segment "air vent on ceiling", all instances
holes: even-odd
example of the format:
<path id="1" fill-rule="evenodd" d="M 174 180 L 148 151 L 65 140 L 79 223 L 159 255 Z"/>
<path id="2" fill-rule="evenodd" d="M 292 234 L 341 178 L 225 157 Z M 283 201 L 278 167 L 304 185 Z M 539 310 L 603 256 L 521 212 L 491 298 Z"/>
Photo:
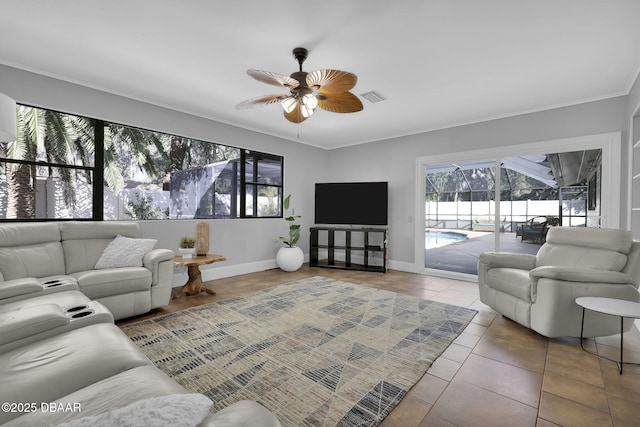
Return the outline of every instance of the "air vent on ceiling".
<path id="1" fill-rule="evenodd" d="M 361 96 L 372 103 L 375 103 L 380 102 L 385 100 L 386 98 L 379 93 L 375 91 L 371 91 L 361 94 Z"/>

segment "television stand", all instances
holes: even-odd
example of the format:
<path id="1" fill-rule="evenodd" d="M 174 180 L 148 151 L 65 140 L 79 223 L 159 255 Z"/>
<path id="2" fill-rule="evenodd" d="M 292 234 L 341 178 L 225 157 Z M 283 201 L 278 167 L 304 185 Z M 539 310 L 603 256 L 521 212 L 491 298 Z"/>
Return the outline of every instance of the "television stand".
<path id="1" fill-rule="evenodd" d="M 320 267 L 382 272 L 386 272 L 387 250 L 387 228 L 379 227 L 341 227 L 317 226 L 310 228 L 310 267 Z"/>

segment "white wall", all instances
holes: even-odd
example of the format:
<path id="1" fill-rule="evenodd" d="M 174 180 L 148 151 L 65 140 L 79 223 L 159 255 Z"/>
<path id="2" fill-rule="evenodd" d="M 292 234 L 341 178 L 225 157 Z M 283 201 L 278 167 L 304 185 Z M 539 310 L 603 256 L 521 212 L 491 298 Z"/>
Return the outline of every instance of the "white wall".
<path id="1" fill-rule="evenodd" d="M 414 263 L 415 162 L 417 158 L 425 156 L 612 132 L 622 132 L 622 141 L 628 140 L 628 97 L 624 96 L 572 106 L 413 135 L 377 142 L 328 151 L 321 150 L 262 134 L 30 73 L 0 65 L 0 90 L 22 103 L 78 114 L 224 144 L 263 151 L 285 156 L 285 193 L 293 193 L 292 205 L 303 217 L 301 247 L 308 254 L 308 227 L 313 224 L 314 183 L 328 181 L 389 181 L 390 259 L 392 268 L 411 269 Z M 272 242 L 288 229 L 282 220 L 248 220 L 211 220 L 212 249 L 227 256 L 228 262 L 210 268 L 221 273 L 210 272 L 205 278 L 237 272 L 271 266 L 278 246 Z M 142 222 L 144 234 L 160 239 L 159 246 L 174 247 L 179 237 L 194 229 L 194 222 Z M 625 160 L 621 165 L 621 191 L 623 203 L 628 204 L 629 166 Z M 627 223 L 629 206 L 621 206 L 621 224 Z M 621 158 L 629 157 L 629 145 L 623 144 Z M 640 99 L 640 89 L 634 89 L 634 99 Z"/>
<path id="2" fill-rule="evenodd" d="M 328 153 L 323 150 L 179 112 L 114 95 L 47 77 L 0 65 L 0 91 L 12 97 L 19 103 L 87 116 L 212 142 L 270 153 L 284 156 L 285 194 L 292 194 L 292 205 L 297 215 L 302 215 L 303 230 L 308 230 L 313 223 L 314 183 L 327 180 Z M 283 219 L 238 219 L 234 220 L 210 220 L 211 250 L 225 255 L 228 261 L 208 267 L 203 276 L 207 279 L 275 267 L 275 254 L 279 246 L 274 242 L 279 235 L 286 235 L 289 226 Z M 151 236 L 159 240 L 157 246 L 176 250 L 180 236 L 195 234 L 195 221 L 142 221 L 141 225 L 144 236 Z M 303 231 L 300 244 L 304 252 L 308 253 L 308 232 Z"/>
<path id="3" fill-rule="evenodd" d="M 640 114 L 640 72 L 630 90 L 628 97 L 628 113 L 630 117 Z"/>
<path id="4" fill-rule="evenodd" d="M 415 172 L 416 159 L 425 156 L 491 148 L 612 132 L 623 132 L 622 141 L 627 139 L 627 96 L 604 100 L 446 129 L 329 151 L 330 175 L 333 181 L 362 180 L 389 180 L 390 196 L 389 225 L 390 229 L 389 254 L 392 268 L 412 269 L 414 264 L 414 252 Z M 622 200 L 627 204 L 628 166 L 626 160 L 621 163 Z M 622 216 L 620 224 L 626 224 L 627 206 L 621 208 Z M 621 159 L 627 159 L 628 147 L 623 145 Z"/>

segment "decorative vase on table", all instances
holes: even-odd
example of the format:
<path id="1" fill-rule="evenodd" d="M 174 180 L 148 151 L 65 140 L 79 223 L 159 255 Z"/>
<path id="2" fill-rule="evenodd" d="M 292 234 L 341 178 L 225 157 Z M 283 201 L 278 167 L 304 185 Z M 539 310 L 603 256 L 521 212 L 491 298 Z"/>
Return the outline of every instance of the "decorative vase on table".
<path id="1" fill-rule="evenodd" d="M 209 224 L 205 222 L 198 222 L 196 225 L 195 249 L 198 256 L 203 256 L 207 254 L 209 250 L 209 238 L 210 234 L 209 229 Z"/>

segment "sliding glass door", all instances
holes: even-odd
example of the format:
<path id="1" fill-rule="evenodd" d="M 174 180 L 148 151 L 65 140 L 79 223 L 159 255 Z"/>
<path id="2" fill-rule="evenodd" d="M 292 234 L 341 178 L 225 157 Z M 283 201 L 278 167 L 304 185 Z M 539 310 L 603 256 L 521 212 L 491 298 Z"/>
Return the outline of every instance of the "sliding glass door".
<path id="1" fill-rule="evenodd" d="M 477 274 L 477 245 L 492 238 L 491 233 L 495 227 L 495 187 L 496 183 L 495 170 L 496 160 L 483 160 L 472 162 L 461 162 L 457 164 L 449 164 L 427 165 L 425 172 L 425 243 L 424 264 L 425 268 L 449 271 L 468 274 Z M 488 242 L 492 248 L 493 242 Z"/>
<path id="2" fill-rule="evenodd" d="M 480 253 L 490 251 L 536 254 L 545 239 L 549 228 L 554 226 L 601 227 L 602 198 L 601 194 L 603 149 L 597 148 L 577 151 L 542 153 L 526 153 L 501 157 L 472 159 L 463 157 L 458 161 L 453 158 L 445 162 L 425 162 L 421 164 L 423 216 L 419 239 L 424 242 L 421 256 L 425 273 L 448 273 L 469 276 L 477 275 L 477 262 Z"/>

